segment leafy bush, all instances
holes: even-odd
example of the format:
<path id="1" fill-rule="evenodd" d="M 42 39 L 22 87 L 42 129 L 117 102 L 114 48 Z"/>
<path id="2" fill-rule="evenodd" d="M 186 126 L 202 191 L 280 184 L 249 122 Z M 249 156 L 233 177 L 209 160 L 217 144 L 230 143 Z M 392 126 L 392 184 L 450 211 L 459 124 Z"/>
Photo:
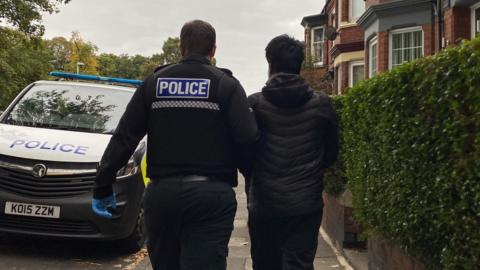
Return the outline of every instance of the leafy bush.
<path id="1" fill-rule="evenodd" d="M 344 173 L 344 169 L 342 157 L 342 153 L 340 153 L 338 161 L 330 168 L 325 172 L 324 181 L 324 185 L 325 191 L 329 194 L 337 197 L 345 191 L 347 182 Z M 332 103 L 334 108 L 340 118 L 342 111 L 342 107 L 344 96 L 334 96 L 332 99 Z M 342 138 L 340 138 L 340 143 L 342 146 Z M 341 120 L 340 123 L 341 126 Z M 339 133 L 342 134 L 342 132 Z"/>
<path id="2" fill-rule="evenodd" d="M 344 142 L 343 155 L 346 169 L 345 173 L 354 196 L 354 204 L 359 219 L 373 230 L 394 241 L 410 254 L 422 261 L 428 269 L 478 269 L 480 265 L 480 38 L 446 50 L 433 57 L 429 57 L 406 64 L 354 87 L 345 98 L 342 116 Z"/>

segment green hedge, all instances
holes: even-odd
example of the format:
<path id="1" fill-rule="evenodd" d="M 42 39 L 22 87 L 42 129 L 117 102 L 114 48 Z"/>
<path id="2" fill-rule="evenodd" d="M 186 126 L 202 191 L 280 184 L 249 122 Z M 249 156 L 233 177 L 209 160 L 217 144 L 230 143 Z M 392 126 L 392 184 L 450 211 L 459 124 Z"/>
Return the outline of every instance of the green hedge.
<path id="1" fill-rule="evenodd" d="M 325 192 L 336 197 L 340 196 L 345 191 L 347 182 L 344 171 L 344 166 L 341 152 L 338 161 L 330 168 L 325 172 L 324 180 L 324 188 Z M 340 118 L 341 114 L 343 105 L 344 96 L 334 96 L 331 101 L 337 113 Z M 341 137 L 340 139 L 340 145 L 344 144 Z M 340 130 L 342 129 L 340 120 Z"/>
<path id="2" fill-rule="evenodd" d="M 358 218 L 372 230 L 392 240 L 422 262 L 429 269 L 480 269 L 480 38 L 446 50 L 433 57 L 429 57 L 409 63 L 353 87 L 345 98 L 342 111 L 345 173 L 354 196 L 354 204 Z"/>

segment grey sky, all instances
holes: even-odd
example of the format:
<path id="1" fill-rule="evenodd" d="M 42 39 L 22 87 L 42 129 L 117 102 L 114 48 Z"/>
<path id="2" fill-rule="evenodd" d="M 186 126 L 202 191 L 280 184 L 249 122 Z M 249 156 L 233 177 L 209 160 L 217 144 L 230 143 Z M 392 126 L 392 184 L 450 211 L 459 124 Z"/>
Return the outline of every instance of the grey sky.
<path id="1" fill-rule="evenodd" d="M 217 62 L 218 66 L 231 69 L 236 77 L 240 80 L 248 93 L 253 93 L 261 90 L 266 80 L 268 67 L 264 57 L 264 49 L 269 40 L 277 35 L 287 33 L 303 41 L 303 28 L 299 25 L 302 17 L 320 12 L 324 4 L 324 0 L 245 0 L 241 1 L 223 0 L 173 0 L 169 1 L 161 0 L 73 0 L 70 4 L 60 7 L 61 13 L 43 16 L 46 29 L 45 38 L 51 38 L 57 36 L 69 37 L 72 31 L 79 31 L 83 38 L 92 42 L 98 46 L 101 52 L 136 54 L 148 56 L 160 52 L 164 41 L 170 36 L 178 36 L 184 22 L 194 19 L 202 19 L 211 23 L 217 29 Z"/>

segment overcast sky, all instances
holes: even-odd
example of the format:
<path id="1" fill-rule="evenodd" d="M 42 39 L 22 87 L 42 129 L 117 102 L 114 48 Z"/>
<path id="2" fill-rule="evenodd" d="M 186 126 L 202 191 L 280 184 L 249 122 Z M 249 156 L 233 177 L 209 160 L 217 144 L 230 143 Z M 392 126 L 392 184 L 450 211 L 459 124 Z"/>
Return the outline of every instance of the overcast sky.
<path id="1" fill-rule="evenodd" d="M 60 7 L 60 14 L 44 15 L 44 23 L 46 27 L 45 38 L 51 38 L 57 36 L 69 37 L 72 31 L 79 31 L 83 38 L 96 44 L 101 52 L 120 54 L 126 53 L 131 55 L 138 54 L 148 56 L 160 52 L 164 41 L 171 36 L 178 36 L 182 25 L 187 21 L 194 19 L 201 19 L 209 22 L 217 29 L 217 66 L 231 69 L 236 77 L 240 80 L 248 93 L 253 93 L 261 90 L 266 80 L 268 67 L 264 57 L 264 49 L 269 40 L 277 35 L 286 33 L 303 41 L 303 29 L 300 23 L 302 18 L 307 15 L 318 14 L 324 6 L 324 0 L 245 0 L 241 1 L 225 0 L 108 0 L 73 0 L 70 4 Z"/>

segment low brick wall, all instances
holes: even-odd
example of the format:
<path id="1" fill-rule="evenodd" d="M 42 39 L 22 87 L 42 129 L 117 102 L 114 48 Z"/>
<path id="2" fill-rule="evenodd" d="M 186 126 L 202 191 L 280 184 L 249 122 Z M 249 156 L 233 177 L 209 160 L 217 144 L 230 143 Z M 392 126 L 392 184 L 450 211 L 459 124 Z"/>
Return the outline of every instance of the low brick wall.
<path id="1" fill-rule="evenodd" d="M 329 236 L 332 241 L 339 249 L 343 249 L 345 247 L 352 247 L 363 246 L 363 242 L 359 241 L 358 236 L 361 230 L 360 224 L 353 219 L 353 208 L 344 205 L 336 198 L 324 192 L 323 196 L 325 205 L 322 223 L 322 227 Z"/>
<path id="2" fill-rule="evenodd" d="M 325 207 L 322 221 L 322 226 L 324 230 L 329 236 L 333 244 L 338 248 L 343 248 L 344 234 L 344 207 L 338 203 L 335 197 L 331 196 L 325 193 L 323 195 Z"/>
<path id="3" fill-rule="evenodd" d="M 407 254 L 401 249 L 395 245 L 391 242 L 380 238 L 371 237 L 368 241 L 368 252 L 369 270 L 423 270 L 424 268 L 421 264 Z"/>

